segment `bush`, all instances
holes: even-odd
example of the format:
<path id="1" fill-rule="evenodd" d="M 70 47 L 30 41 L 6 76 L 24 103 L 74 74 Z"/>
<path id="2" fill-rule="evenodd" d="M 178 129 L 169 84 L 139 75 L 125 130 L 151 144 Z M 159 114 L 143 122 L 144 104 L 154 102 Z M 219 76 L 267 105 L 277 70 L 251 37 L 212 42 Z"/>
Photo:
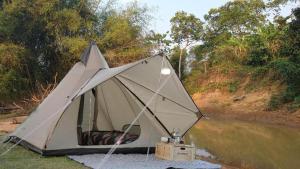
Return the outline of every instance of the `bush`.
<path id="1" fill-rule="evenodd" d="M 295 97 L 293 103 L 289 106 L 289 110 L 292 112 L 296 111 L 296 110 L 300 109 L 300 96 L 296 96 L 298 97 Z"/>
<path id="2" fill-rule="evenodd" d="M 272 95 L 268 104 L 267 109 L 267 110 L 272 111 L 278 109 L 281 104 L 282 106 L 282 95 L 278 94 L 276 95 Z"/>
<path id="3" fill-rule="evenodd" d="M 249 54 L 247 58 L 246 64 L 248 65 L 255 66 L 259 66 L 266 65 L 271 59 L 272 58 L 268 51 L 267 47 L 265 46 L 264 41 L 260 35 L 255 34 L 247 37 L 248 44 L 250 48 L 250 50 Z"/>
<path id="4" fill-rule="evenodd" d="M 297 104 L 300 104 L 300 95 L 294 98 L 294 102 Z"/>
<path id="5" fill-rule="evenodd" d="M 28 83 L 27 79 L 21 77 L 16 71 L 12 70 L 11 70 L 6 73 L 2 74 L 0 74 L 0 99 L 3 100 L 9 100 L 14 99 L 24 94 L 26 89 L 28 89 Z"/>
<path id="6" fill-rule="evenodd" d="M 26 66 L 29 61 L 29 57 L 30 55 L 26 49 L 25 49 L 21 46 L 10 43 L 0 43 L 0 97 L 1 101 L 5 101 L 17 98 L 25 93 L 25 90 L 29 88 L 29 78 L 27 75 L 30 73 L 26 71 Z"/>
<path id="7" fill-rule="evenodd" d="M 260 67 L 255 68 L 255 69 L 252 74 L 251 78 L 253 79 L 251 80 L 258 80 L 264 78 L 267 73 L 268 73 L 269 69 L 268 67 L 264 66 Z"/>
<path id="8" fill-rule="evenodd" d="M 237 91 L 238 90 L 239 82 L 237 81 L 232 81 L 234 82 L 230 82 L 228 85 L 228 91 L 231 93 L 233 93 Z"/>
<path id="9" fill-rule="evenodd" d="M 300 108 L 300 96 L 295 93 L 294 89 L 288 87 L 286 90 L 278 94 L 272 95 L 268 104 L 268 108 L 266 109 L 272 111 L 277 109 L 282 105 L 287 103 L 291 103 L 289 107 L 290 111 L 292 111 L 296 110 Z"/>

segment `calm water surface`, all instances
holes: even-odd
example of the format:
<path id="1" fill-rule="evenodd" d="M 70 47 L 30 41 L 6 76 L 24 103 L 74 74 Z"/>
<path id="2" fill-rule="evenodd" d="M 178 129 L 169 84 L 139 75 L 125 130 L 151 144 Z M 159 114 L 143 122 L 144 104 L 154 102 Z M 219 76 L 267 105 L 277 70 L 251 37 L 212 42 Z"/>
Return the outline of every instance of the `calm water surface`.
<path id="1" fill-rule="evenodd" d="M 187 142 L 192 142 L 200 148 L 204 148 L 216 156 L 219 161 L 230 165 L 237 166 L 248 169 L 300 169 L 300 129 L 281 126 L 239 121 L 223 120 L 201 120 L 186 136 Z"/>

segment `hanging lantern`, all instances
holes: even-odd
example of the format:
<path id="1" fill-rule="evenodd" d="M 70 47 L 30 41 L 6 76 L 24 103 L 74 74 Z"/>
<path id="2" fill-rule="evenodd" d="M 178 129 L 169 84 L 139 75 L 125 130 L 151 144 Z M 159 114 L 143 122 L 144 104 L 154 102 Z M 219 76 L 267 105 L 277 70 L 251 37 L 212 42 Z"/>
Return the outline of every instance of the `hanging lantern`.
<path id="1" fill-rule="evenodd" d="M 161 74 L 164 75 L 169 75 L 171 72 L 172 71 L 168 68 L 162 68 L 161 70 Z"/>
<path id="2" fill-rule="evenodd" d="M 166 64 L 164 61 L 165 57 L 164 59 L 165 55 L 163 58 L 161 72 L 162 75 L 170 75 L 171 74 L 171 70 Z"/>

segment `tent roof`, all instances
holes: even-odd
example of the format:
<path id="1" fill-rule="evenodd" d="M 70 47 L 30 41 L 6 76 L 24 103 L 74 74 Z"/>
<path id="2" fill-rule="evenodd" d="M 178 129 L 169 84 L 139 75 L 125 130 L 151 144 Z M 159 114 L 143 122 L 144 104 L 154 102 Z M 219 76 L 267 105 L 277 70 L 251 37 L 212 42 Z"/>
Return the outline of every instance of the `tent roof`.
<path id="1" fill-rule="evenodd" d="M 147 59 L 149 59 L 150 58 L 146 58 L 139 61 L 137 61 L 133 63 L 128 64 L 118 67 L 107 69 L 102 70 L 97 72 L 82 88 L 79 94 L 77 95 L 81 95 L 89 90 L 90 90 L 96 86 L 107 80 L 124 71 L 130 68 L 143 62 Z"/>
<path id="2" fill-rule="evenodd" d="M 140 99 L 146 104 L 150 99 L 156 92 L 158 88 L 167 77 L 160 76 L 161 65 L 165 65 L 172 70 L 171 76 L 165 85 L 161 89 L 158 94 L 158 98 L 165 100 L 169 105 L 166 107 L 162 107 L 171 109 L 174 108 L 172 115 L 168 115 L 162 112 L 160 117 L 165 119 L 165 124 L 170 124 L 168 132 L 171 132 L 170 128 L 174 128 L 177 124 L 171 124 L 168 122 L 171 116 L 175 117 L 180 117 L 183 122 L 184 120 L 182 115 L 188 117 L 185 122 L 186 126 L 181 133 L 183 136 L 195 122 L 203 116 L 200 111 L 187 92 L 178 78 L 168 60 L 163 58 L 162 56 L 154 56 L 136 62 L 119 67 L 114 68 L 106 69 L 99 71 L 82 87 L 80 91 L 75 97 L 78 97 L 83 94 L 108 80 L 115 77 L 124 85 L 130 90 Z M 146 106 L 154 111 L 159 116 L 155 110 L 156 105 L 153 108 L 153 103 Z M 176 114 L 175 112 L 180 110 L 180 114 Z M 191 120 L 190 118 L 195 119 Z"/>
<path id="3" fill-rule="evenodd" d="M 105 69 L 109 68 L 109 67 L 104 57 L 101 53 L 96 44 L 93 40 L 87 48 L 86 48 L 84 52 L 81 56 L 81 62 L 85 65 L 93 64 L 97 65 L 99 69 Z"/>

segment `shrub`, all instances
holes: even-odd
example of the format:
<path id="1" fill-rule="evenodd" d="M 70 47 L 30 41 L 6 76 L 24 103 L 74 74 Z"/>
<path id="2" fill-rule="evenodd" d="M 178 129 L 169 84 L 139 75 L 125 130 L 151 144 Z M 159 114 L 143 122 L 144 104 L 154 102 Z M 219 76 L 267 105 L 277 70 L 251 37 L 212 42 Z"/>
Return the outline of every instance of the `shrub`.
<path id="1" fill-rule="evenodd" d="M 282 106 L 282 96 L 279 94 L 275 95 L 272 95 L 268 104 L 267 109 L 267 110 L 272 111 L 278 109 L 281 104 Z"/>
<path id="2" fill-rule="evenodd" d="M 2 74 L 0 74 L 0 99 L 3 100 L 9 100 L 17 98 L 19 96 L 23 95 L 28 87 L 28 80 L 24 78 L 21 77 L 16 71 L 12 70 L 11 70 L 6 73 Z"/>
<path id="3" fill-rule="evenodd" d="M 300 96 L 296 96 L 298 97 L 295 97 L 293 103 L 289 106 L 289 110 L 292 112 L 296 111 L 296 110 L 300 109 Z"/>
<path id="4" fill-rule="evenodd" d="M 231 93 L 233 93 L 237 91 L 238 90 L 239 82 L 240 81 L 232 81 L 234 82 L 230 82 L 228 85 L 228 91 Z"/>
<path id="5" fill-rule="evenodd" d="M 251 80 L 258 80 L 263 78 L 268 73 L 269 69 L 268 67 L 264 66 L 260 67 L 255 68 L 255 69 L 252 74 L 251 78 L 253 79 Z"/>
<path id="6" fill-rule="evenodd" d="M 25 49 L 21 46 L 10 43 L 0 43 L 0 97 L 1 101 L 5 101 L 17 98 L 18 97 L 25 93 L 25 90 L 29 88 L 29 82 L 28 84 L 29 79 L 28 74 L 30 73 L 26 69 L 27 62 L 29 62 L 29 57 L 30 55 L 26 49 Z"/>
<path id="7" fill-rule="evenodd" d="M 255 34 L 247 37 L 248 44 L 251 48 L 251 49 L 247 58 L 246 64 L 248 65 L 255 66 L 259 66 L 266 65 L 271 59 L 272 58 L 269 53 L 267 48 L 264 43 L 264 41 L 260 35 Z"/>

